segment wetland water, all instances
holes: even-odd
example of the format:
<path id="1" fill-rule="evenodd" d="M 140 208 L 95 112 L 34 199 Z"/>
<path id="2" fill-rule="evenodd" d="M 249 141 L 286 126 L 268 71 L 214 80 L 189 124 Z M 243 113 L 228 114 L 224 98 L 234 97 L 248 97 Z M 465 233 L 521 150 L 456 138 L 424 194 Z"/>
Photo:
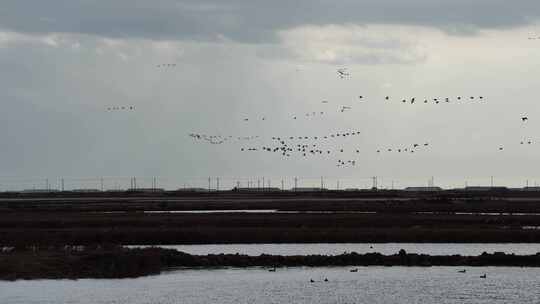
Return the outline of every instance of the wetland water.
<path id="1" fill-rule="evenodd" d="M 207 270 L 189 269 L 170 271 L 160 275 L 133 279 L 96 280 L 86 279 L 73 281 L 67 280 L 48 280 L 0 282 L 0 304 L 51 304 L 62 303 L 83 304 L 92 303 L 103 304 L 107 303 L 126 304 L 158 303 L 162 304 L 183 303 L 191 304 L 214 303 L 232 304 L 241 303 L 439 303 L 538 303 L 540 296 L 540 268 L 484 267 L 467 267 L 463 268 L 449 267 L 360 267 L 357 272 L 350 272 L 351 267 L 315 268 L 300 267 L 298 268 L 278 268 L 275 273 L 262 268 L 237 269 L 231 268 Z M 466 269 L 466 273 L 458 273 L 461 269 Z M 486 273 L 486 279 L 479 277 Z"/>

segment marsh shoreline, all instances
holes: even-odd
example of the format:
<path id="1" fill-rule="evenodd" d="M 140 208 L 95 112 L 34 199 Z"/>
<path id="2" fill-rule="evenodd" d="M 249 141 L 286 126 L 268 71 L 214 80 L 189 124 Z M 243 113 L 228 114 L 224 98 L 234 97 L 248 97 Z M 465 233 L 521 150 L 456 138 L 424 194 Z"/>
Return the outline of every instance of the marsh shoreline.
<path id="1" fill-rule="evenodd" d="M 384 255 L 377 253 L 358 254 L 354 252 L 331 256 L 321 255 L 303 255 L 293 256 L 265 255 L 253 256 L 233 254 L 192 255 L 172 249 L 155 248 L 126 248 L 121 246 L 109 245 L 88 247 L 80 246 L 71 246 L 40 248 L 16 248 L 0 253 L 0 280 L 108 278 L 130 278 L 158 274 L 165 271 L 177 268 L 199 268 L 203 269 L 225 267 L 245 268 L 252 267 L 267 267 L 271 269 L 286 267 L 379 266 L 398 266 L 419 267 L 442 266 L 467 267 L 484 266 L 540 267 L 540 253 L 532 255 L 517 255 L 498 252 L 491 254 L 486 253 L 476 256 L 411 254 L 401 250 L 398 254 Z"/>

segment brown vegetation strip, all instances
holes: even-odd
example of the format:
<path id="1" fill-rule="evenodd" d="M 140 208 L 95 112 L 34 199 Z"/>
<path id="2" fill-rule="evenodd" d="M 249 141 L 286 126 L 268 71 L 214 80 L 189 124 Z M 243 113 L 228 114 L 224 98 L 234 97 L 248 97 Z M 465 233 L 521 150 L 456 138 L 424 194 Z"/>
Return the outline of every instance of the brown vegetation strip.
<path id="1" fill-rule="evenodd" d="M 187 193 L 175 192 L 153 193 L 124 192 L 120 193 L 86 193 L 16 194 L 0 193 L 0 212 L 34 211 L 74 212 L 119 211 L 184 210 L 273 209 L 288 211 L 348 211 L 394 213 L 428 212 L 447 213 L 459 212 L 470 213 L 488 212 L 523 213 L 540 213 L 540 192 L 528 191 L 488 191 L 466 192 L 454 191 L 432 192 L 384 191 L 358 191 L 344 192 L 330 191 L 326 192 L 298 193 L 291 192 L 241 193 L 230 192 L 210 193 Z"/>
<path id="2" fill-rule="evenodd" d="M 157 193 L 108 193 L 86 194 L 62 193 L 33 195 L 13 194 L 0 194 L 0 245 L 97 244 L 109 243 L 120 244 L 194 244 L 217 243 L 268 243 L 413 242 L 513 242 L 540 243 L 540 229 L 522 229 L 540 226 L 540 193 L 520 191 L 467 193 L 459 192 L 413 193 L 402 191 L 362 191 L 356 192 L 276 193 L 235 193 L 231 192 L 182 194 L 177 192 Z M 300 213 L 222 213 L 218 214 L 166 213 L 143 213 L 152 210 L 210 210 L 274 209 Z M 309 213 L 303 211 L 331 211 L 327 213 Z M 108 211 L 122 211 L 119 213 L 105 213 Z M 358 212 L 375 212 L 369 214 Z"/>
<path id="3" fill-rule="evenodd" d="M 118 244 L 193 244 L 216 243 L 301 243 L 382 242 L 509 242 L 540 243 L 540 230 L 534 229 L 524 230 L 522 226 L 539 226 L 540 216 L 531 215 L 523 216 L 462 215 L 446 214 L 276 214 L 237 213 L 223 214 L 149 214 L 137 213 L 115 214 L 99 214 L 77 213 L 64 214 L 35 212 L 0 214 L 0 245 L 93 244 L 113 243 Z"/>

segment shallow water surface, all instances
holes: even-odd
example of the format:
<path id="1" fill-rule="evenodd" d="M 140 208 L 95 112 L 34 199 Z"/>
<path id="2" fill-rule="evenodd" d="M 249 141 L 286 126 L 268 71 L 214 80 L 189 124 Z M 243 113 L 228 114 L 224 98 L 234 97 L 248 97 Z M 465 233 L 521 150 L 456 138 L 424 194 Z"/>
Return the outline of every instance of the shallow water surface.
<path id="1" fill-rule="evenodd" d="M 189 304 L 216 303 L 230 304 L 241 303 L 415 303 L 538 303 L 540 298 L 540 269 L 530 268 L 510 268 L 480 267 L 476 268 L 434 267 L 427 268 L 411 267 L 360 267 L 357 272 L 350 272 L 351 268 L 338 267 L 334 268 L 278 268 L 275 273 L 262 268 L 198 270 L 190 269 L 168 272 L 161 275 L 134 279 L 106 280 L 92 280 L 88 279 L 75 281 L 55 280 L 0 282 L 0 303 L 6 304 L 59 303 L 85 304 L 90 303 L 142 304 L 147 303 L 185 303 Z M 485 272 L 487 279 L 479 278 Z M 466 269 L 467 273 L 458 273 L 462 269 Z"/>

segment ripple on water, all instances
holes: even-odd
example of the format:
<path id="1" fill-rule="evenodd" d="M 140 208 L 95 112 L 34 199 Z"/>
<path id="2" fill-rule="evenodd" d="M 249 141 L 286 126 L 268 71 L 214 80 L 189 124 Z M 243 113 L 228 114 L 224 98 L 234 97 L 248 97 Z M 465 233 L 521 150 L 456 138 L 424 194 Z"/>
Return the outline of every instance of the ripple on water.
<path id="1" fill-rule="evenodd" d="M 185 303 L 189 304 L 210 303 L 261 303 L 426 303 L 539 303 L 538 278 L 540 274 L 540 269 L 530 268 L 486 267 L 468 268 L 465 274 L 457 272 L 463 268 L 445 267 L 420 268 L 416 267 L 359 267 L 358 273 L 351 273 L 349 268 L 340 267 L 332 268 L 303 268 L 278 268 L 275 273 L 261 268 L 241 269 L 181 270 L 165 273 L 161 275 L 135 279 L 59 281 L 52 280 L 5 282 L 0 282 L 0 303 L 6 304 L 39 303 L 70 303 L 77 304 L 98 303 L 136 304 L 149 303 Z M 487 273 L 487 279 L 481 279 L 479 275 Z"/>

